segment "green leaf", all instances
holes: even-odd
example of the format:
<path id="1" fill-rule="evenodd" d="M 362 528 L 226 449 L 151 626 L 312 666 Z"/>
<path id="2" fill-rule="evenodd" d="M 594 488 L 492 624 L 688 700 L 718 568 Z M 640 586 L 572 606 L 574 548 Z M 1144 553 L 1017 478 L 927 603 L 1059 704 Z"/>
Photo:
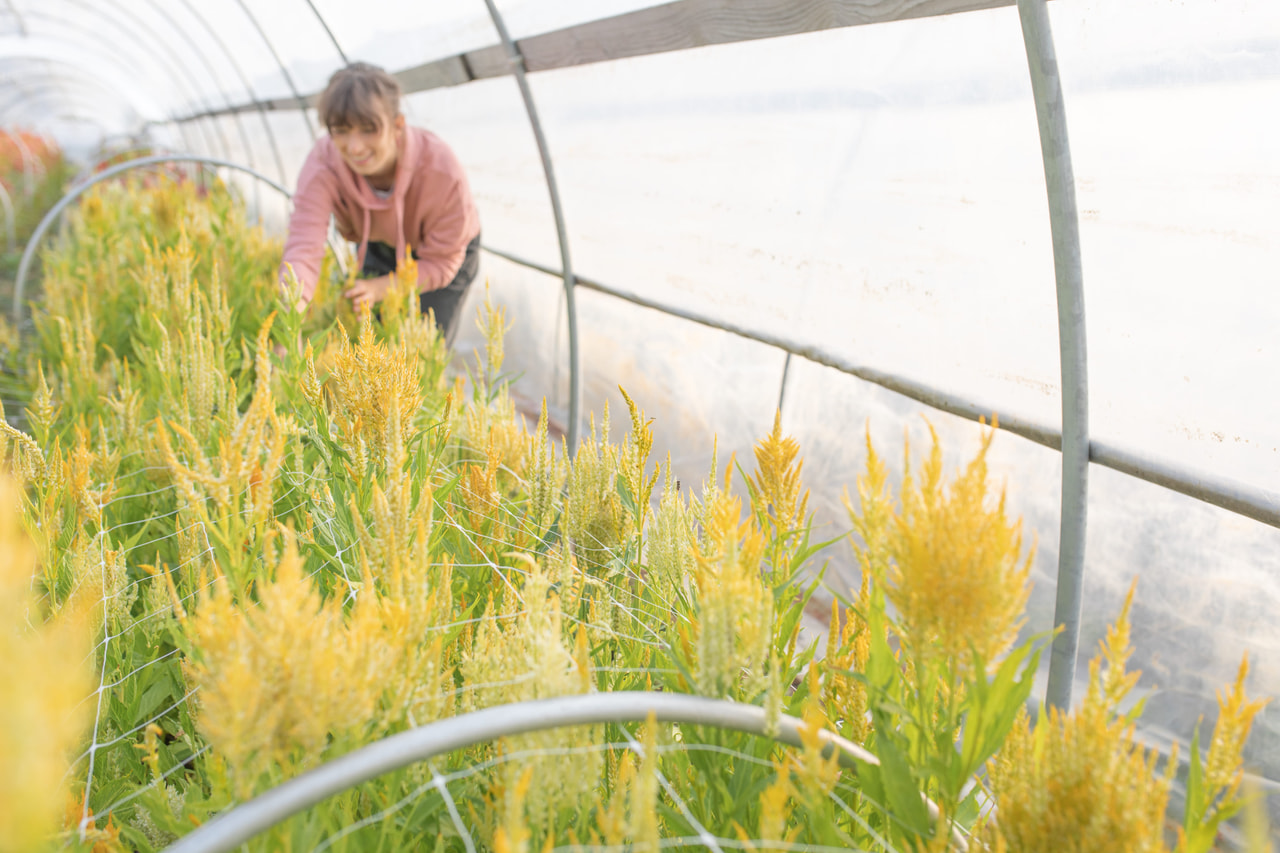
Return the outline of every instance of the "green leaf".
<path id="1" fill-rule="evenodd" d="M 800 573 L 805 563 L 817 553 L 838 542 L 845 538 L 846 533 L 814 544 L 809 544 L 810 529 L 806 527 L 803 534 L 802 544 L 797 550 L 792 559 L 790 567 L 793 579 Z"/>
<path id="2" fill-rule="evenodd" d="M 1191 841 L 1202 822 L 1206 809 L 1202 760 L 1200 746 L 1200 726 L 1198 722 L 1193 733 L 1190 749 L 1190 758 L 1185 802 L 1183 827 L 1188 839 L 1189 850 Z"/>
<path id="3" fill-rule="evenodd" d="M 775 637 L 778 645 L 782 648 L 787 644 L 803 616 L 805 608 L 820 584 L 820 578 L 815 578 L 813 582 L 797 596 L 783 614 Z"/>
<path id="4" fill-rule="evenodd" d="M 975 654 L 976 676 L 969 680 L 961 713 L 966 716 L 960 754 L 961 760 L 951 781 L 955 794 L 979 770 L 1006 739 L 1019 711 L 1028 701 L 1044 644 L 1042 637 L 1035 637 L 1011 651 L 1001 663 L 994 676 L 988 682 L 983 661 Z"/>
<path id="5" fill-rule="evenodd" d="M 890 814 L 895 823 L 920 840 L 927 840 L 931 831 L 931 823 L 923 797 L 917 786 L 907 758 L 894 742 L 887 729 L 888 720 L 885 715 L 877 713 L 875 752 L 880 761 L 879 774 Z"/>
<path id="6" fill-rule="evenodd" d="M 623 474 L 620 473 L 616 475 L 615 485 L 617 493 L 623 505 L 633 517 L 638 517 L 638 511 L 635 499 Z"/>

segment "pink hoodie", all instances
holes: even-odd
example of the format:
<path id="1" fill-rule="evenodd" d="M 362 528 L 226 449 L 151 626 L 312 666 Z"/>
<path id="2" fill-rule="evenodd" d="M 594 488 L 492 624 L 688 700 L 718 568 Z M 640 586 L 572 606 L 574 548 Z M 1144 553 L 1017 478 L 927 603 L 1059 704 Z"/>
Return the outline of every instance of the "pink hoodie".
<path id="1" fill-rule="evenodd" d="M 391 198 L 377 198 L 365 179 L 348 168 L 328 135 L 318 140 L 301 168 L 280 273 L 283 281 L 286 265 L 291 265 L 303 288 L 303 297 L 308 303 L 314 294 L 325 245 L 329 215 L 333 214 L 340 235 L 358 244 L 357 265 L 362 265 L 369 241 L 380 241 L 395 246 L 397 259 L 404 256 L 406 244 L 416 250 L 420 292 L 442 288 L 452 280 L 463 262 L 467 244 L 480 233 L 479 221 L 466 176 L 454 153 L 439 137 L 421 128 L 405 127 L 403 147 L 399 153 Z"/>

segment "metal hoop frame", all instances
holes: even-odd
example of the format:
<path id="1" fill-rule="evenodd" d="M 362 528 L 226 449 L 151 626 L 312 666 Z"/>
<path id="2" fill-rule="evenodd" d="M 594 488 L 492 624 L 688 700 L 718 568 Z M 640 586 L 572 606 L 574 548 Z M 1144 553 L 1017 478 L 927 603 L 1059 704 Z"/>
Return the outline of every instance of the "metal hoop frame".
<path id="1" fill-rule="evenodd" d="M 196 5 L 189 0 L 181 0 L 192 16 L 197 20 L 226 56 L 228 61 L 236 74 L 259 114 L 263 127 L 266 133 L 279 178 L 282 183 L 288 180 L 276 138 L 262 103 L 254 91 L 251 83 L 230 49 L 222 38 L 213 28 L 205 17 L 201 15 Z"/>
<path id="2" fill-rule="evenodd" d="M 201 88 L 198 79 L 181 59 L 168 41 L 164 39 L 144 20 L 137 17 L 132 10 L 122 5 L 113 7 L 129 25 L 85 0 L 65 0 L 77 8 L 90 11 L 109 24 L 135 44 L 169 69 L 170 76 L 188 95 L 194 103 L 198 98 Z M 197 128 L 204 139 L 205 148 L 215 156 L 230 157 L 230 148 L 219 122 L 197 123 Z M 118 62 L 127 68 L 128 55 L 122 55 Z M 113 48 L 117 46 L 112 40 L 104 39 L 106 45 Z M 62 26 L 69 25 L 63 20 Z"/>
<path id="3" fill-rule="evenodd" d="M 275 61 L 289 90 L 299 106 L 299 110 L 312 142 L 316 141 L 317 137 L 315 129 L 311 121 L 305 97 L 299 91 L 292 77 L 265 30 L 243 0 L 235 0 L 261 38 Z"/>
<path id="4" fill-rule="evenodd" d="M 41 220 L 24 249 L 16 277 L 11 317 L 15 327 L 20 325 L 25 282 L 36 251 L 43 236 L 66 208 L 90 188 L 120 174 L 153 164 L 186 162 L 227 168 L 241 172 L 255 178 L 290 199 L 292 195 L 287 188 L 250 167 L 228 160 L 189 154 L 171 154 L 150 156 L 127 161 L 102 171 L 87 181 L 73 188 L 58 201 Z"/>
<path id="5" fill-rule="evenodd" d="M 232 106 L 232 101 L 221 84 L 218 73 L 199 40 L 192 38 L 185 28 L 181 27 L 164 5 L 155 0 L 147 0 L 148 3 L 183 41 L 204 67 L 211 82 L 228 106 Z M 257 169 L 257 159 L 240 114 L 235 112 L 232 118 L 251 168 Z"/>
<path id="6" fill-rule="evenodd" d="M 1078 214 L 1063 95 L 1046 0 L 1017 0 L 1038 120 L 1049 209 L 1056 281 L 1062 397 L 1062 470 L 1059 554 L 1054 625 L 1063 627 L 1052 644 L 1046 703 L 1065 711 L 1070 708 L 1078 652 L 1086 542 L 1089 453 L 1087 346 Z"/>
<path id="7" fill-rule="evenodd" d="M 772 722 L 762 707 L 691 695 L 657 692 L 623 691 L 554 698 L 502 705 L 443 720 L 397 734 L 336 759 L 275 788 L 242 805 L 220 814 L 167 849 L 168 853 L 220 853 L 233 850 L 265 830 L 335 794 L 392 771 L 469 746 L 511 736 L 578 725 L 643 722 L 651 716 L 658 721 L 711 726 L 765 737 L 794 746 L 800 746 L 803 721 L 785 714 Z M 827 755 L 837 752 L 841 765 L 854 769 L 860 764 L 879 765 L 878 759 L 867 750 L 825 729 L 818 734 Z M 952 833 L 952 847 L 963 852 L 968 847 L 959 833 Z M 931 816 L 937 817 L 937 805 L 927 800 Z"/>
<path id="8" fill-rule="evenodd" d="M 541 160 L 555 223 L 562 266 L 563 286 L 566 307 L 570 388 L 569 393 L 569 409 L 566 447 L 571 459 L 575 453 L 579 442 L 581 413 L 581 369 L 575 291 L 575 277 L 572 269 L 569 240 L 551 154 L 545 138 L 525 69 L 524 59 L 508 31 L 494 1 L 484 0 L 486 6 L 506 52 L 523 101 Z"/>

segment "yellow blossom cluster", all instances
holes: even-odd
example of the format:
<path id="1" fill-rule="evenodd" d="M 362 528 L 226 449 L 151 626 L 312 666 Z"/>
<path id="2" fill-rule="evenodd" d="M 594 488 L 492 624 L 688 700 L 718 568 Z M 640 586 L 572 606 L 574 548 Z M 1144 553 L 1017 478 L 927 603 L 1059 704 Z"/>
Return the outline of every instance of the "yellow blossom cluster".
<path id="1" fill-rule="evenodd" d="M 867 688 L 858 675 L 866 670 L 871 648 L 871 628 L 863 617 L 871 603 L 869 575 L 864 574 L 860 593 L 853 606 L 841 610 L 839 600 L 833 599 L 825 659 L 828 671 L 822 683 L 822 698 L 828 713 L 835 716 L 842 735 L 857 743 L 863 743 L 871 732 Z"/>
<path id="2" fill-rule="evenodd" d="M 896 630 L 917 656 L 974 663 L 974 655 L 989 667 L 1017 638 L 1029 590 L 1028 581 L 1033 552 L 1023 557 L 1020 524 L 1007 519 L 1003 492 L 993 506 L 989 505 L 986 455 L 995 430 L 987 431 L 978 453 L 952 482 L 945 484 L 941 446 L 931 425 L 932 446 L 918 474 L 912 471 L 909 444 L 904 448 L 905 472 L 901 489 L 901 507 L 895 507 L 888 493 L 887 470 L 867 435 L 867 469 L 858 482 L 862 510 L 856 512 L 846 496 L 846 507 L 862 542 L 858 550 L 861 567 L 881 586 L 896 612 Z"/>
<path id="3" fill-rule="evenodd" d="M 638 748 L 626 751 L 619 757 L 611 752 L 610 758 L 612 789 L 607 803 L 597 799 L 596 825 L 592 833 L 592 843 L 600 843 L 612 847 L 630 843 L 632 849 L 646 853 L 657 853 L 661 848 L 662 831 L 657 813 L 658 797 L 658 763 L 657 724 L 652 716 L 646 721 Z"/>
<path id="4" fill-rule="evenodd" d="M 771 525 L 773 546 L 769 555 L 770 571 L 780 580 L 789 574 L 791 560 L 802 541 L 798 535 L 806 520 L 809 492 L 803 488 L 801 477 L 803 462 L 800 458 L 800 445 L 794 438 L 783 434 L 780 410 L 775 413 L 775 419 L 771 433 L 754 448 L 758 471 L 748 481 L 753 494 L 753 503 L 759 507 L 759 523 Z"/>
<path id="5" fill-rule="evenodd" d="M 464 711 L 530 700 L 588 693 L 592 686 L 592 673 L 585 626 L 577 629 L 571 649 L 567 643 L 559 597 L 550 591 L 551 580 L 535 559 L 522 558 L 526 572 L 518 596 L 506 596 L 507 604 L 497 612 L 491 599 L 469 647 L 464 650 L 459 670 L 464 685 L 458 709 Z M 560 809 L 574 807 L 592 791 L 599 772 L 599 754 L 581 756 L 548 754 L 543 751 L 566 743 L 593 743 L 599 740 L 599 727 L 580 727 L 569 730 L 518 736 L 504 741 L 504 751 L 529 755 L 506 765 L 499 784 L 514 791 L 526 769 L 531 767 L 540 784 L 528 794 L 523 806 L 539 823 L 554 822 Z"/>
<path id="6" fill-rule="evenodd" d="M 399 428 L 418 412 L 421 396 L 417 359 L 401 349 L 382 345 L 376 340 L 371 323 L 367 321 L 361 325 L 357 343 L 342 340 L 332 363 L 327 386 L 329 407 L 345 446 L 353 449 L 361 460 L 368 453 L 380 462 L 392 448 L 392 426 Z"/>
<path id="7" fill-rule="evenodd" d="M 371 589 L 358 599 L 347 615 L 340 598 L 323 599 L 304 569 L 292 537 L 288 536 L 273 579 L 258 585 L 256 604 L 239 605 L 227 584 L 219 581 L 198 605 L 186 628 L 196 651 L 188 672 L 194 687 L 198 687 L 198 721 L 202 733 L 230 768 L 241 796 L 252 790 L 260 775 L 273 767 L 302 768 L 322 758 L 332 740 L 349 746 L 403 714 L 412 703 L 420 712 L 429 706 L 418 691 L 427 684 L 439 688 L 439 643 L 421 651 L 411 616 L 397 603 L 387 606 Z M 400 708 L 388 709 L 382 699 L 390 692 Z"/>
<path id="8" fill-rule="evenodd" d="M 767 540 L 751 518 L 741 521 L 742 507 L 740 498 L 721 491 L 704 510 L 704 542 L 695 555 L 696 616 L 694 626 L 696 650 L 696 689 L 701 694 L 715 696 L 735 696 L 745 683 L 748 693 L 765 686 L 766 666 L 772 645 L 774 608 L 773 595 L 762 580 L 760 565 Z"/>
<path id="9" fill-rule="evenodd" d="M 1051 708 L 1046 718 L 1033 727 L 1024 710 L 998 755 L 989 764 L 990 785 L 999 806 L 987 840 L 989 845 L 1005 844 L 1009 850 L 1037 853 L 1041 851 L 1152 853 L 1164 850 L 1164 818 L 1171 776 L 1156 771 L 1156 750 L 1148 750 L 1135 740 L 1133 723 L 1117 708 L 1136 680 L 1124 671 L 1131 649 L 1127 644 L 1132 591 L 1099 654 L 1090 663 L 1089 689 L 1081 706 L 1068 714 Z M 1171 773 L 1176 760 L 1168 762 Z"/>
<path id="10" fill-rule="evenodd" d="M 96 625 L 90 607 L 102 608 L 90 589 L 75 605 L 63 608 L 54 619 L 45 620 L 33 591 L 37 570 L 36 550 L 20 524 L 20 488 L 7 477 L 0 479 L 0 693 L 4 698 L 0 705 L 0 851 L 28 851 L 36 848 L 50 835 L 70 796 L 65 780 L 72 751 L 87 733 L 92 707 L 81 700 L 93 690 L 91 634 Z"/>

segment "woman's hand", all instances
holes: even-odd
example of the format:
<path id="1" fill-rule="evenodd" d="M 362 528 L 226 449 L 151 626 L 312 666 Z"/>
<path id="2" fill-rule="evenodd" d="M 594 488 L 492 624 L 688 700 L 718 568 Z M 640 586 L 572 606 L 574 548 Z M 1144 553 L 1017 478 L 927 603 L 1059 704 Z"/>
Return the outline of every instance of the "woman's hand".
<path id="1" fill-rule="evenodd" d="M 389 274 L 380 277 L 356 280 L 354 286 L 344 292 L 343 296 L 351 301 L 353 308 L 357 314 L 370 309 L 385 298 L 392 285 L 393 276 Z"/>

